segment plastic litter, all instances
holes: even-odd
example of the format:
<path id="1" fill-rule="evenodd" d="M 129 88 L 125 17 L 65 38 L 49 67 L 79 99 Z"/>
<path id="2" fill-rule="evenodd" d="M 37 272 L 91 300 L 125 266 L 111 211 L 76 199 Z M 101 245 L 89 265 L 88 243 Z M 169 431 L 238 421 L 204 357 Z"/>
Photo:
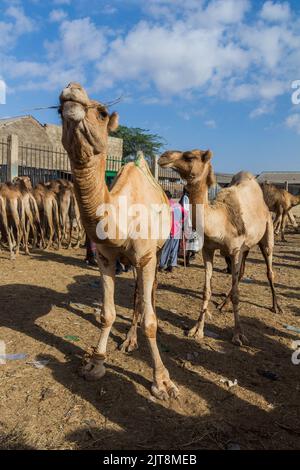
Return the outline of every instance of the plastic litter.
<path id="1" fill-rule="evenodd" d="M 287 330 L 295 332 L 300 334 L 300 328 L 299 328 L 289 325 L 285 324 L 287 325 L 284 325 Z"/>
<path id="2" fill-rule="evenodd" d="M 70 303 L 69 305 L 74 308 L 74 307 L 81 310 L 84 310 L 88 308 L 88 306 L 80 303 Z"/>
<path id="3" fill-rule="evenodd" d="M 80 338 L 76 336 L 70 335 L 65 335 L 64 338 L 71 341 L 76 342 L 80 341 Z"/>
<path id="4" fill-rule="evenodd" d="M 236 378 L 234 381 L 232 381 L 228 379 L 222 378 L 221 377 L 220 382 L 223 383 L 229 387 L 227 388 L 231 388 L 238 385 L 238 382 Z"/>
<path id="5" fill-rule="evenodd" d="M 26 364 L 33 365 L 35 368 L 40 369 L 44 368 L 49 362 L 49 360 L 38 360 L 34 361 L 26 362 Z"/>
<path id="6" fill-rule="evenodd" d="M 257 373 L 262 376 L 271 380 L 275 381 L 279 379 L 279 376 L 275 373 L 271 371 L 262 369 L 257 369 Z"/>
<path id="7" fill-rule="evenodd" d="M 0 356 L 0 360 L 19 360 L 24 359 L 28 356 L 27 355 L 26 353 L 17 353 L 15 354 L 1 354 Z"/>

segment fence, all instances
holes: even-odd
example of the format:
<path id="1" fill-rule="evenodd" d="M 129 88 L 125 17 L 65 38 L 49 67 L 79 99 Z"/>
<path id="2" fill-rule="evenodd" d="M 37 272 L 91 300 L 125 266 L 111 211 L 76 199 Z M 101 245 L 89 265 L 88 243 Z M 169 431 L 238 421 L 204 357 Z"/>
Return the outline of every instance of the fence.
<path id="1" fill-rule="evenodd" d="M 3 182 L 7 181 L 8 177 L 7 172 L 7 164 L 8 158 L 9 144 L 7 140 L 5 139 L 0 139 L 0 182 Z"/>
<path id="2" fill-rule="evenodd" d="M 34 186 L 40 182 L 46 182 L 50 180 L 59 178 L 71 180 L 72 178 L 69 159 L 66 151 L 61 147 L 54 147 L 42 145 L 32 145 L 19 142 L 17 135 L 12 135 L 7 138 L 0 139 L 0 182 L 10 181 L 16 176 L 29 176 Z M 170 191 L 173 197 L 178 198 L 182 193 L 183 183 L 177 173 L 170 169 L 159 168 L 156 157 L 153 161 L 152 168 L 154 175 L 164 189 Z M 120 156 L 112 154 L 108 155 L 106 169 L 107 180 L 110 182 L 124 163 Z"/>

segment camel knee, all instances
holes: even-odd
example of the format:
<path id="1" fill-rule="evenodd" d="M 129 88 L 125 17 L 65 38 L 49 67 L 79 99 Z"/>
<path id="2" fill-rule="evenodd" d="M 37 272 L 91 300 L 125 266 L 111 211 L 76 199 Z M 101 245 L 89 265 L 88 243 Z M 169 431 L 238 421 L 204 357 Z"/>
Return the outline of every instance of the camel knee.
<path id="1" fill-rule="evenodd" d="M 103 311 L 100 316 L 100 320 L 101 326 L 102 328 L 106 328 L 111 327 L 114 322 L 116 317 L 116 313 L 110 310 L 108 311 Z"/>
<path id="2" fill-rule="evenodd" d="M 155 316 L 154 314 L 150 316 L 145 315 L 144 318 L 142 325 L 145 335 L 148 338 L 154 338 L 156 337 L 157 327 L 157 321 Z"/>

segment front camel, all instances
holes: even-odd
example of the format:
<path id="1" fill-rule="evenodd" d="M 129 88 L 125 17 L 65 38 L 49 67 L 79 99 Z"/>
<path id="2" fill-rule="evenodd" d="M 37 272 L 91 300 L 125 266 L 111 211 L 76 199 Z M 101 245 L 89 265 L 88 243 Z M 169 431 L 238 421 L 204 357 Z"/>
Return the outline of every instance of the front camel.
<path id="1" fill-rule="evenodd" d="M 264 201 L 262 191 L 252 174 L 244 172 L 239 173 L 234 176 L 230 187 L 220 191 L 213 203 L 208 203 L 208 189 L 215 181 L 213 170 L 211 163 L 212 152 L 208 151 L 195 150 L 185 152 L 173 151 L 165 152 L 160 158 L 158 163 L 163 167 L 171 168 L 178 172 L 182 178 L 186 180 L 192 208 L 192 219 L 193 229 L 197 228 L 197 213 L 200 208 L 204 217 L 203 235 L 204 239 L 202 251 L 205 269 L 204 301 L 199 318 L 194 327 L 190 330 L 189 335 L 199 339 L 204 337 L 204 324 L 211 296 L 211 282 L 213 270 L 214 252 L 219 249 L 222 255 L 231 257 L 232 270 L 232 286 L 224 301 L 220 306 L 220 310 L 232 300 L 235 324 L 233 342 L 239 346 L 248 341 L 243 332 L 239 316 L 239 283 L 244 274 L 245 262 L 250 249 L 258 244 L 267 266 L 267 275 L 272 293 L 272 311 L 281 312 L 277 299 L 274 286 L 274 276 L 272 268 L 272 261 L 274 242 L 273 225 L 271 215 Z"/>
<path id="2" fill-rule="evenodd" d="M 119 173 L 110 192 L 106 186 L 105 178 L 108 138 L 108 133 L 118 127 L 118 115 L 114 113 L 110 115 L 104 105 L 89 98 L 84 89 L 78 83 L 71 83 L 60 94 L 60 110 L 63 128 L 62 141 L 70 160 L 76 198 L 79 206 L 82 222 L 89 238 L 97 244 L 97 257 L 103 284 L 103 305 L 101 315 L 100 339 L 92 355 L 82 368 L 81 373 L 87 380 L 98 380 L 105 374 L 104 362 L 106 357 L 107 343 L 111 329 L 116 317 L 114 298 L 115 282 L 115 264 L 118 257 L 125 258 L 136 268 L 138 296 L 140 300 L 138 308 L 142 318 L 142 327 L 148 342 L 153 362 L 153 377 L 152 392 L 157 398 L 164 399 L 178 396 L 178 389 L 170 379 L 168 371 L 162 361 L 156 340 L 157 322 L 152 298 L 155 285 L 157 254 L 162 247 L 170 231 L 170 212 L 166 196 L 152 176 L 144 159 L 140 158 L 138 164 L 132 163 L 125 165 Z M 142 230 L 140 237 L 133 235 L 133 229 Z M 137 204 L 144 209 L 139 213 L 133 211 Z M 106 208 L 113 213 L 107 217 Z"/>

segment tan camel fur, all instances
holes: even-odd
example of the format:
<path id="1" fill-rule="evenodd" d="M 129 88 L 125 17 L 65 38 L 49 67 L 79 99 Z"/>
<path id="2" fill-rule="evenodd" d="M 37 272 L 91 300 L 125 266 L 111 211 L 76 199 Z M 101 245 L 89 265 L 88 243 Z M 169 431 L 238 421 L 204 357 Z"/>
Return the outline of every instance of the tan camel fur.
<path id="1" fill-rule="evenodd" d="M 78 205 L 75 197 L 73 183 L 69 181 L 61 179 L 53 180 L 47 183 L 47 187 L 55 193 L 57 198 L 59 208 L 61 232 L 61 238 L 62 242 L 67 241 L 67 248 L 71 247 L 73 225 L 75 221 L 77 232 L 77 241 L 74 248 L 78 248 L 83 237 L 83 232 Z"/>
<path id="2" fill-rule="evenodd" d="M 25 216 L 25 236 L 27 246 L 31 229 L 33 237 L 33 241 L 32 245 L 34 248 L 37 244 L 37 236 L 39 235 L 41 242 L 41 246 L 44 246 L 44 238 L 40 218 L 38 207 L 35 199 L 33 195 L 33 190 L 31 182 L 29 176 L 23 176 L 14 178 L 13 183 L 15 187 L 19 190 L 22 196 L 24 210 Z"/>
<path id="3" fill-rule="evenodd" d="M 6 203 L 6 211 L 9 230 L 10 236 L 9 242 L 11 258 L 14 258 L 14 254 L 12 250 L 12 246 L 16 247 L 15 248 L 15 254 L 19 254 L 20 245 L 23 238 L 24 243 L 25 253 L 28 254 L 29 252 L 25 237 L 25 218 L 23 202 L 21 192 L 12 183 L 8 182 L 9 183 L 3 183 L 0 187 L 0 195 L 5 199 Z"/>
<path id="4" fill-rule="evenodd" d="M 47 239 L 45 249 L 53 245 L 54 236 L 56 233 L 57 241 L 57 248 L 60 248 L 61 233 L 60 229 L 59 214 L 58 205 L 55 193 L 50 189 L 43 184 L 38 183 L 33 190 L 33 194 L 36 201 L 39 210 L 40 218 L 42 225 L 45 239 Z M 47 231 L 49 235 L 47 238 Z"/>
<path id="5" fill-rule="evenodd" d="M 275 213 L 275 217 L 274 224 L 275 233 L 281 233 L 281 237 L 282 241 L 286 241 L 285 236 L 285 229 L 288 217 L 295 229 L 297 228 L 297 224 L 291 212 L 290 212 L 292 208 L 300 204 L 300 195 L 295 196 L 283 189 L 278 188 L 274 185 L 266 182 L 261 185 L 264 196 L 265 201 L 270 211 Z"/>
<path id="6" fill-rule="evenodd" d="M 220 250 L 222 255 L 231 257 L 232 267 L 232 288 L 219 308 L 223 308 L 231 299 L 233 307 L 235 323 L 233 342 L 239 346 L 248 341 L 243 333 L 239 317 L 239 282 L 244 273 L 245 261 L 250 249 L 258 244 L 265 260 L 267 267 L 267 274 L 272 293 L 273 301 L 272 312 L 282 312 L 277 302 L 274 286 L 274 276 L 272 268 L 272 257 L 274 241 L 273 225 L 271 215 L 264 201 L 262 191 L 252 174 L 243 172 L 234 176 L 230 187 L 222 190 L 213 203 L 208 203 L 208 189 L 214 182 L 214 175 L 211 163 L 212 151 L 193 150 L 188 152 L 170 151 L 163 154 L 157 162 L 164 168 L 171 168 L 178 172 L 182 178 L 186 180 L 192 208 L 192 218 L 193 228 L 196 228 L 196 214 L 199 209 L 204 211 L 204 243 L 202 252 L 205 268 L 204 302 L 200 316 L 195 326 L 190 330 L 189 335 L 199 339 L 203 338 L 205 317 L 208 312 L 208 307 L 211 296 L 211 283 L 214 254 L 216 250 Z"/>
<path id="7" fill-rule="evenodd" d="M 153 303 L 157 261 L 157 254 L 162 247 L 170 231 L 170 213 L 166 196 L 152 176 L 147 164 L 143 158 L 125 165 L 119 173 L 110 191 L 105 184 L 105 173 L 109 132 L 118 127 L 118 115 L 114 113 L 110 115 L 104 105 L 99 102 L 90 100 L 86 92 L 79 84 L 71 83 L 62 91 L 60 98 L 63 129 L 62 143 L 69 155 L 74 184 L 74 188 L 81 215 L 81 220 L 89 238 L 97 244 L 97 256 L 103 284 L 103 303 L 99 342 L 88 362 L 82 368 L 81 373 L 85 378 L 93 380 L 101 378 L 105 372 L 104 361 L 106 357 L 107 343 L 110 331 L 116 317 L 114 298 L 115 282 L 115 265 L 117 257 L 126 258 L 136 269 L 143 329 L 149 345 L 154 366 L 152 392 L 158 398 L 165 399 L 178 396 L 178 389 L 170 379 L 168 371 L 163 363 L 158 349 L 156 337 L 157 331 L 157 321 Z M 115 234 L 107 239 L 103 238 L 104 228 L 99 229 L 99 223 L 106 218 L 99 211 L 103 204 L 110 204 L 112 208 L 118 210 L 121 219 L 108 216 L 107 222 L 115 229 Z M 148 236 L 140 238 L 132 235 L 132 226 L 144 227 L 147 222 L 149 231 L 156 226 L 162 235 L 155 239 Z M 121 196 L 126 202 L 128 208 L 134 208 L 133 204 L 140 204 L 147 209 L 146 216 L 130 214 L 121 203 Z M 117 223 L 122 219 L 122 224 Z M 157 205 L 155 210 L 153 204 Z"/>
<path id="8" fill-rule="evenodd" d="M 5 235 L 5 240 L 6 240 L 8 244 L 11 257 L 12 258 L 14 257 L 13 250 L 13 241 L 11 237 L 7 216 L 6 210 L 7 204 L 6 199 L 4 196 L 0 195 L 0 233 Z"/>

